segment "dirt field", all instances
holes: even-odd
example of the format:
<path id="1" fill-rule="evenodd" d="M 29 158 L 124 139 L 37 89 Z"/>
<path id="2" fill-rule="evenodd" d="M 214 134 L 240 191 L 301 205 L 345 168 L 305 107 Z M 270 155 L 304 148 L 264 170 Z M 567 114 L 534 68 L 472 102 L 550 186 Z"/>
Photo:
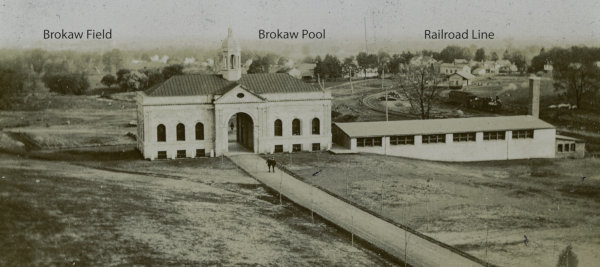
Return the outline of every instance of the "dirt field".
<path id="1" fill-rule="evenodd" d="M 130 144 L 134 144 L 136 140 L 126 134 L 130 133 L 135 134 L 136 130 L 135 126 L 128 125 L 131 120 L 136 120 L 135 103 L 131 97 L 134 93 L 114 94 L 115 99 L 108 97 L 102 97 L 98 95 L 80 96 L 67 96 L 52 94 L 42 94 L 30 97 L 24 106 L 17 110 L 9 111 L 0 111 L 0 128 L 6 133 L 11 133 L 26 144 L 28 149 L 71 148 L 73 147 Z"/>
<path id="2" fill-rule="evenodd" d="M 333 155 L 326 153 L 297 153 L 290 158 L 289 154 L 276 154 L 278 162 L 285 165 L 309 182 L 324 188 L 395 221 L 406 225 L 490 262 L 503 266 L 555 266 L 560 252 L 569 244 L 573 245 L 581 266 L 595 266 L 600 260 L 600 215 L 597 211 L 600 207 L 600 160 L 592 158 L 577 160 L 528 160 L 470 163 L 441 163 L 365 154 L 357 155 Z M 524 234 L 530 239 L 528 247 L 523 244 Z M 317 170 L 322 170 L 318 175 L 312 176 Z M 587 177 L 582 184 L 581 176 Z"/>
<path id="3" fill-rule="evenodd" d="M 63 265 L 75 266 L 142 265 L 195 265 L 307 266 L 357 265 L 368 266 L 390 264 L 370 251 L 358 246 L 352 248 L 348 235 L 320 221 L 312 225 L 309 213 L 291 204 L 277 205 L 278 201 L 254 180 L 245 175 L 227 160 L 209 159 L 153 162 L 138 160 L 136 153 L 81 153 L 71 155 L 77 162 L 63 152 L 42 156 L 52 160 L 24 158 L 0 153 L 0 237 L 0 266 Z"/>

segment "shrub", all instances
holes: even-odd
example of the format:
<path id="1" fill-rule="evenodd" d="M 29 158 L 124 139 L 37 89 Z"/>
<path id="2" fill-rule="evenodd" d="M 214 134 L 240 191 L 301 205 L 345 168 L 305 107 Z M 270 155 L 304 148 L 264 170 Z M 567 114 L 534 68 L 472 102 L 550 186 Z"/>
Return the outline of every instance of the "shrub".
<path id="1" fill-rule="evenodd" d="M 78 74 L 48 74 L 44 75 L 43 80 L 44 84 L 51 90 L 49 91 L 65 94 L 69 94 L 80 95 L 85 93 L 85 92 L 90 86 L 88 79 L 86 75 L 82 73 Z"/>
<path id="2" fill-rule="evenodd" d="M 572 250 L 572 246 L 568 245 L 561 253 L 558 260 L 557 267 L 577 267 L 578 265 L 578 260 L 576 255 Z"/>
<path id="3" fill-rule="evenodd" d="M 111 74 L 108 74 L 104 76 L 101 81 L 102 84 L 110 88 L 112 85 L 117 84 L 117 78 L 115 76 Z"/>

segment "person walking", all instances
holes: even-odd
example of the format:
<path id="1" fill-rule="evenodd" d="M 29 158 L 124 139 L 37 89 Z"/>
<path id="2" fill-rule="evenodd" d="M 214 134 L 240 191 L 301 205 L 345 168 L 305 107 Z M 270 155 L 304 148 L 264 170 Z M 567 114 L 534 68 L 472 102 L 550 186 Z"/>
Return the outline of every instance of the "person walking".
<path id="1" fill-rule="evenodd" d="M 273 173 L 275 173 L 276 161 L 274 158 L 275 157 L 271 157 L 267 159 L 268 171 L 269 172 L 271 172 L 271 168 L 273 171 Z"/>
<path id="2" fill-rule="evenodd" d="M 276 161 L 274 157 L 271 157 L 271 164 L 273 172 L 274 173 L 275 173 Z"/>
<path id="3" fill-rule="evenodd" d="M 271 158 L 267 158 L 266 162 L 268 167 L 268 172 L 272 171 L 271 170 L 272 163 Z"/>

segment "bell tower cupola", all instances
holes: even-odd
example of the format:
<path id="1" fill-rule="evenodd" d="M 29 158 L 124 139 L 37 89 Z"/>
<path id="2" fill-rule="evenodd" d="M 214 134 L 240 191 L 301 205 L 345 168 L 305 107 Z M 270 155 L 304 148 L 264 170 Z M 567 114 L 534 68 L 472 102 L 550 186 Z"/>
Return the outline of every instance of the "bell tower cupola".
<path id="1" fill-rule="evenodd" d="M 227 38 L 223 40 L 221 50 L 221 68 L 220 73 L 224 79 L 231 81 L 238 81 L 241 77 L 241 57 L 240 55 L 241 51 L 239 43 L 232 37 L 232 30 L 233 29 L 229 28 Z"/>

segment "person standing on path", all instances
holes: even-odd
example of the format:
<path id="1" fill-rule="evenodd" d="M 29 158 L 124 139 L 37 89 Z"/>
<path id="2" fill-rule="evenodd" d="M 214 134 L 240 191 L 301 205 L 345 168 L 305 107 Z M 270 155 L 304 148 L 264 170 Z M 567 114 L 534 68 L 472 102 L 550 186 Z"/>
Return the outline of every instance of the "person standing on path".
<path id="1" fill-rule="evenodd" d="M 272 165 L 271 164 L 273 171 L 273 173 L 275 173 L 276 161 L 274 157 L 271 157 Z"/>
<path id="2" fill-rule="evenodd" d="M 274 173 L 275 171 L 276 163 L 276 159 L 275 161 L 274 157 L 270 157 L 268 160 L 267 158 L 268 172 L 271 172 L 271 167 L 273 170 Z"/>

